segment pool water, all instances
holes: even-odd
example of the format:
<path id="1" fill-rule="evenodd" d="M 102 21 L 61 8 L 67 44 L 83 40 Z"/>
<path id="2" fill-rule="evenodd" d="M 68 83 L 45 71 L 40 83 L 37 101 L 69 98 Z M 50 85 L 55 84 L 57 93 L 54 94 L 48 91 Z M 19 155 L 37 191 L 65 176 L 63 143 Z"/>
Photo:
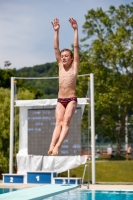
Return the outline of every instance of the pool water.
<path id="1" fill-rule="evenodd" d="M 0 194 L 2 194 L 15 191 L 19 189 L 13 188 L 0 188 Z"/>
<path id="2" fill-rule="evenodd" d="M 49 200 L 133 200 L 133 191 L 109 191 L 93 190 L 95 191 L 91 190 L 73 190 L 68 192 L 67 192 L 47 198 L 44 199 Z"/>

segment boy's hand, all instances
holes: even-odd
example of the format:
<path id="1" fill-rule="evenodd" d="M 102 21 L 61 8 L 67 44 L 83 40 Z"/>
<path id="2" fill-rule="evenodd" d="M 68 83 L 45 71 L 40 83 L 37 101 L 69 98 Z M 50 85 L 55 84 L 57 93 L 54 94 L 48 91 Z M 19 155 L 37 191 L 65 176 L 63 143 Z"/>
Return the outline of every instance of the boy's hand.
<path id="1" fill-rule="evenodd" d="M 76 21 L 77 20 L 72 19 L 74 18 L 69 18 L 69 22 L 70 22 L 72 27 L 74 30 L 78 29 L 78 25 Z"/>
<path id="2" fill-rule="evenodd" d="M 55 31 L 57 31 L 60 27 L 59 21 L 56 17 L 54 20 L 54 22 L 51 22 Z"/>

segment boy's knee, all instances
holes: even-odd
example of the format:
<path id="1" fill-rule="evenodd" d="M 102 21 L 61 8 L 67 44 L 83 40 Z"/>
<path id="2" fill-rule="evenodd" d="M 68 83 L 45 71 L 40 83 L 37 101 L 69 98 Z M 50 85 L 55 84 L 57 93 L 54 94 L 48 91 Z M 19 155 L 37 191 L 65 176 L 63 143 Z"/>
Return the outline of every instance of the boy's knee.
<path id="1" fill-rule="evenodd" d="M 56 120 L 56 126 L 62 126 L 62 120 Z"/>
<path id="2" fill-rule="evenodd" d="M 70 123 L 70 119 L 69 118 L 65 118 L 64 120 L 63 118 L 63 126 L 68 126 Z"/>

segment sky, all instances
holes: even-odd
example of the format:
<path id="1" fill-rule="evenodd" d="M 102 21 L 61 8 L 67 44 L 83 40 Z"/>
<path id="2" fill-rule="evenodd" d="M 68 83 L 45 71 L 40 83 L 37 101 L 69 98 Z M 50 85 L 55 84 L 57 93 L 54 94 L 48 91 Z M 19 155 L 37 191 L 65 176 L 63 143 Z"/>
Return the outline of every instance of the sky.
<path id="1" fill-rule="evenodd" d="M 77 20 L 78 26 L 79 36 L 79 40 L 85 36 L 82 32 L 83 28 L 82 27 L 85 21 L 85 16 L 90 9 L 96 9 L 101 7 L 106 12 L 110 6 L 113 5 L 117 8 L 119 5 L 132 4 L 133 0 L 0 0 L 0 68 L 4 69 L 5 60 L 11 62 L 10 69 L 14 68 L 19 69 L 25 67 L 32 67 L 36 65 L 44 64 L 48 62 L 56 62 L 55 57 L 53 45 L 53 39 L 54 33 L 53 28 L 51 23 L 54 18 L 58 18 L 60 23 L 60 31 L 59 35 L 60 49 L 66 48 L 70 49 L 73 42 L 73 30 L 68 20 L 69 18 L 73 18 Z"/>

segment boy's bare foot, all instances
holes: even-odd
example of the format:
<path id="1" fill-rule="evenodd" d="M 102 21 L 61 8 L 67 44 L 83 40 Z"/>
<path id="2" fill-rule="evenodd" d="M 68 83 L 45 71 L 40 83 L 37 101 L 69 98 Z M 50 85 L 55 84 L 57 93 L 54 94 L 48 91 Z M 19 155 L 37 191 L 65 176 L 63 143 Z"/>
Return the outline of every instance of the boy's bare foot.
<path id="1" fill-rule="evenodd" d="M 51 144 L 48 152 L 49 155 L 52 155 L 53 151 L 53 150 L 55 146 L 54 144 Z"/>
<path id="2" fill-rule="evenodd" d="M 58 155 L 59 149 L 59 147 L 60 146 L 56 145 L 53 150 L 52 154 L 50 155 L 54 156 Z"/>

